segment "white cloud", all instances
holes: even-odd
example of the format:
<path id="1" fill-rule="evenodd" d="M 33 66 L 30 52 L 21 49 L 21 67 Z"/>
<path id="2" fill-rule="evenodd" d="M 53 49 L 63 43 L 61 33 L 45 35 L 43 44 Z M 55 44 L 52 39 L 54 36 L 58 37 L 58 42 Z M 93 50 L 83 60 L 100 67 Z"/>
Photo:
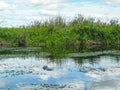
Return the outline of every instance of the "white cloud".
<path id="1" fill-rule="evenodd" d="M 0 87 L 4 87 L 7 81 L 6 79 L 0 79 Z"/>
<path id="2" fill-rule="evenodd" d="M 15 5 L 11 5 L 2 1 L 0 1 L 0 10 L 8 10 L 16 8 L 15 7 Z"/>
<path id="3" fill-rule="evenodd" d="M 109 4 L 120 4 L 120 0 L 106 0 L 106 3 Z"/>
<path id="4" fill-rule="evenodd" d="M 66 0 L 26 0 L 25 2 L 29 4 L 42 5 L 52 4 L 56 3 L 60 3 Z"/>
<path id="5" fill-rule="evenodd" d="M 120 15 L 120 11 L 119 13 L 120 7 L 118 4 L 115 3 L 120 3 L 120 0 L 105 0 L 104 3 L 97 3 L 90 1 L 82 1 L 82 2 L 78 0 L 77 2 L 71 2 L 67 0 L 34 0 L 1 0 L 0 3 L 0 16 L 4 17 L 4 19 L 5 20 L 4 25 L 9 26 L 15 26 L 15 22 L 16 24 L 18 21 L 18 25 L 27 23 L 31 21 L 43 19 L 53 17 L 57 15 L 61 15 L 61 16 L 70 18 L 75 16 L 77 14 L 83 14 L 85 16 L 92 16 L 110 18 L 115 17 L 119 17 Z M 113 8 L 113 4 L 105 4 L 106 2 L 113 3 L 114 3 L 114 7 Z M 0 19 L 2 19 L 3 20 L 1 17 Z"/>

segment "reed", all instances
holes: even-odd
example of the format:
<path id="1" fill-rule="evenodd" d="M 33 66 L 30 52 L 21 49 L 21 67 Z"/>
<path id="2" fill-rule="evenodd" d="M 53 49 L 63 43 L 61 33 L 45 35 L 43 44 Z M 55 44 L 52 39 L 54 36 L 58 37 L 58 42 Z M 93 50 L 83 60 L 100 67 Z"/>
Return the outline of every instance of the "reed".
<path id="1" fill-rule="evenodd" d="M 100 20 L 96 20 L 93 18 L 85 18 L 85 17 L 81 15 L 77 15 L 75 18 L 68 22 L 63 18 L 59 16 L 56 17 L 45 21 L 44 22 L 36 21 L 33 23 L 27 26 L 13 27 L 10 28 L 6 27 L 7 28 L 0 27 L 0 45 L 5 46 L 3 45 L 14 46 L 21 46 L 32 47 L 47 46 L 45 47 L 54 46 L 64 46 L 66 47 L 71 46 L 90 45 L 112 45 L 114 44 L 119 45 L 120 43 L 120 25 L 117 20 L 112 20 L 108 23 L 102 22 Z"/>

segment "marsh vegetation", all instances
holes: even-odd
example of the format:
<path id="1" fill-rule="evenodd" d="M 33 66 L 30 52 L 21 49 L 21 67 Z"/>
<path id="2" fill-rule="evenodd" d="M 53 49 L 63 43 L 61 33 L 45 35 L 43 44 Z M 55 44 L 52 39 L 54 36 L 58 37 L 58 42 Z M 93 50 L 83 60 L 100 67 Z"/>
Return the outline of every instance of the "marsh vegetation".
<path id="1" fill-rule="evenodd" d="M 3 46 L 20 46 L 32 47 L 47 46 L 45 47 L 54 46 L 66 46 L 64 47 L 73 46 L 80 46 L 101 45 L 107 46 L 112 45 L 119 45 L 120 43 L 120 25 L 118 22 L 118 20 L 111 20 L 108 22 L 107 23 L 103 22 L 100 20 L 92 18 L 86 18 L 81 15 L 78 15 L 73 19 L 67 22 L 66 21 L 65 19 L 59 16 L 56 17 L 45 21 L 44 22 L 38 21 L 36 21 L 31 24 L 27 26 L 25 26 L 6 28 L 1 27 L 0 30 L 0 45 Z"/>

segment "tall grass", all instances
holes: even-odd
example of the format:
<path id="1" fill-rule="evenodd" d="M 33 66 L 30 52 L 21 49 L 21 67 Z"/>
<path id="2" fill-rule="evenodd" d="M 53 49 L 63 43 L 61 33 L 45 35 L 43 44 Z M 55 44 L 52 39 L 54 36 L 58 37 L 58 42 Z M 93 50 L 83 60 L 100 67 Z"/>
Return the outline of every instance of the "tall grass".
<path id="1" fill-rule="evenodd" d="M 0 44 L 1 42 L 5 42 L 10 46 L 47 46 L 45 47 L 54 46 L 67 46 L 65 47 L 72 46 L 89 45 L 94 44 L 111 45 L 116 44 L 120 44 L 120 25 L 117 20 L 112 20 L 108 23 L 102 22 L 99 20 L 96 21 L 94 18 L 86 18 L 81 15 L 79 15 L 69 22 L 66 22 L 63 18 L 59 16 L 44 22 L 36 21 L 31 25 L 27 26 L 14 27 L 10 28 L 0 28 Z"/>

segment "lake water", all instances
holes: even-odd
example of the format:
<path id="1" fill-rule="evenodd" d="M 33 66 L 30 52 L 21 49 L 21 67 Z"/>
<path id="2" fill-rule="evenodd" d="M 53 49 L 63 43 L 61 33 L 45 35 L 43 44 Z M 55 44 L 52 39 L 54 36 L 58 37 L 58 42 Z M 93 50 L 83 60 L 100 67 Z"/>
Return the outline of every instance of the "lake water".
<path id="1" fill-rule="evenodd" d="M 33 49 L 27 48 L 29 49 L 25 49 L 3 48 L 5 49 L 1 51 L 0 58 L 0 90 L 120 90 L 120 51 L 116 50 L 95 51 L 93 53 L 92 51 L 88 52 L 80 53 L 81 52 L 73 53 L 68 53 L 64 55 L 64 57 L 51 58 L 51 53 L 47 52 L 39 52 L 29 53 L 35 49 Z M 9 53 L 9 51 L 10 51 L 21 52 L 19 53 Z M 43 69 L 44 66 L 48 66 L 48 71 L 47 69 Z"/>

